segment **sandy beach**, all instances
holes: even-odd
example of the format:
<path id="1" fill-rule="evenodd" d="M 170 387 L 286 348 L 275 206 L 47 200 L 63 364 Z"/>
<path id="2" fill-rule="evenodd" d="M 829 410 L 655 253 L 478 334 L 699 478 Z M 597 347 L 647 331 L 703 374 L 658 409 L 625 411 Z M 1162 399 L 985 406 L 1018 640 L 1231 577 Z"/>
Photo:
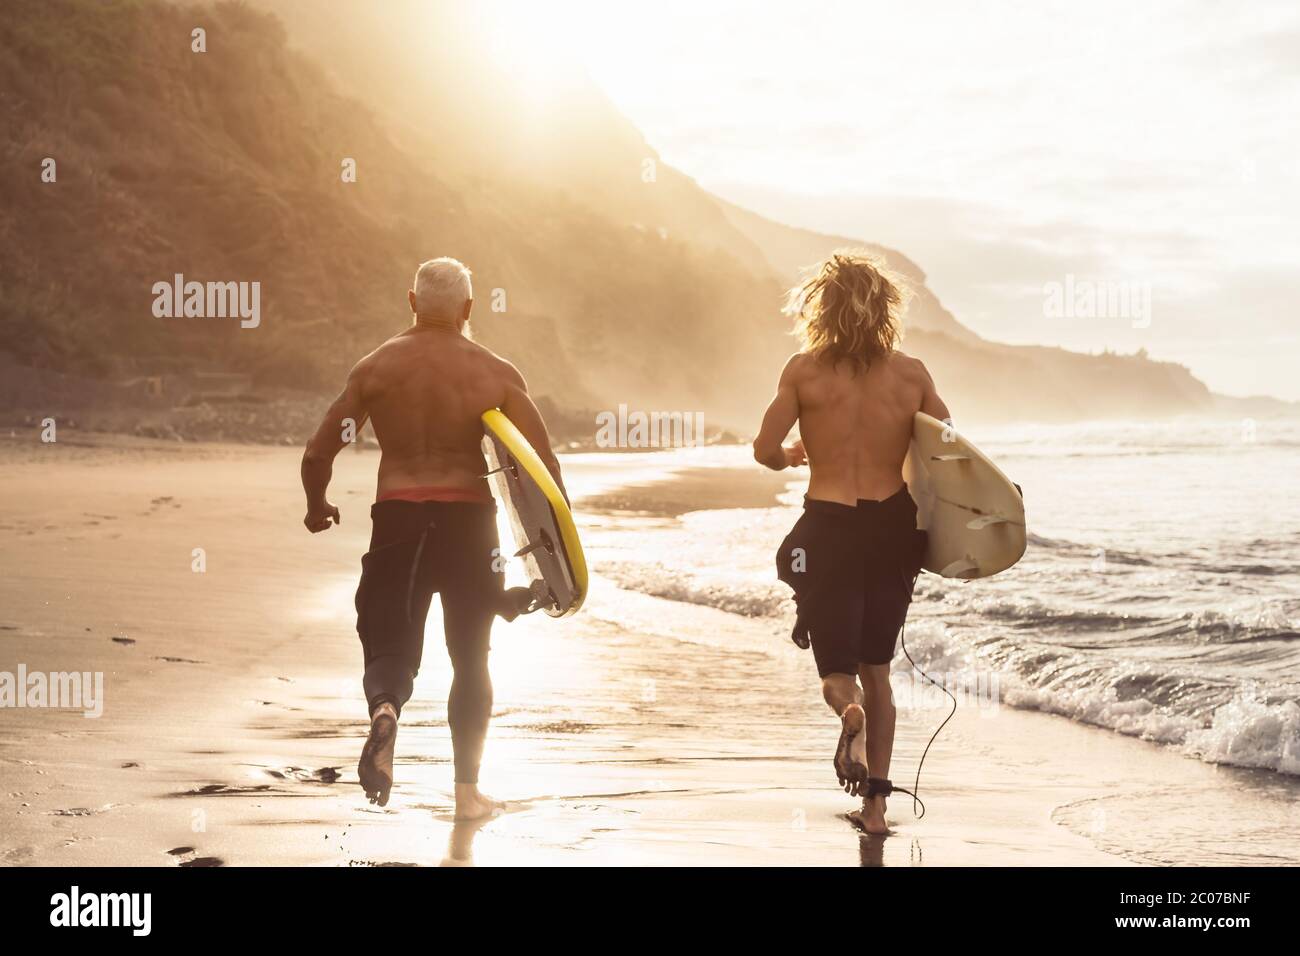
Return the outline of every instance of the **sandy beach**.
<path id="1" fill-rule="evenodd" d="M 479 826 L 454 825 L 445 702 L 449 671 L 435 602 L 424 666 L 399 734 L 395 796 L 384 810 L 365 803 L 354 769 L 366 728 L 352 597 L 368 531 L 376 453 L 361 451 L 340 456 L 331 492 L 344 523 L 317 537 L 303 531 L 297 449 L 181 444 L 64 434 L 54 446 L 12 436 L 1 443 L 0 670 L 104 672 L 103 715 L 39 707 L 0 710 L 0 862 L 11 865 L 744 865 L 1102 865 L 1269 862 L 1269 846 L 1297 824 L 1291 785 L 1274 774 L 1203 764 L 1137 739 L 1010 707 L 962 707 L 931 750 L 920 785 L 929 813 L 918 821 L 904 795 L 890 800 L 891 836 L 861 837 L 843 816 L 854 802 L 837 789 L 829 765 L 838 727 L 821 702 L 813 663 L 771 625 L 772 648 L 754 650 L 751 622 L 730 613 L 639 593 L 602 574 L 627 520 L 671 524 L 692 507 L 742 507 L 773 498 L 780 486 L 724 469 L 670 468 L 668 456 L 581 455 L 565 462 L 595 578 L 587 607 L 570 621 L 534 616 L 494 628 L 492 661 L 496 701 L 483 772 L 484 790 L 510 803 L 508 812 Z M 910 787 L 918 756 L 945 710 L 901 698 L 894 781 Z M 1242 821 L 1231 841 L 1187 837 L 1205 829 L 1209 793 L 1217 817 Z M 709 640 L 674 638 L 683 613 Z"/>

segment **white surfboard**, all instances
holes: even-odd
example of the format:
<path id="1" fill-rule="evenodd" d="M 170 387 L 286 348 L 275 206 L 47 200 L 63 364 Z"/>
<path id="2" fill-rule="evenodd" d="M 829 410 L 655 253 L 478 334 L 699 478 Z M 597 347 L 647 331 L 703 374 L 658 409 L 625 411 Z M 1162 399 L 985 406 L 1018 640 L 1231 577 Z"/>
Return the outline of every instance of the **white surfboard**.
<path id="1" fill-rule="evenodd" d="M 904 477 L 918 510 L 917 525 L 928 532 L 927 548 L 921 566 L 941 576 L 970 579 L 990 576 L 1011 567 L 1023 556 L 1026 546 L 1026 519 L 1021 492 L 993 462 L 949 425 L 920 411 L 914 416 L 913 437 L 904 468 Z"/>

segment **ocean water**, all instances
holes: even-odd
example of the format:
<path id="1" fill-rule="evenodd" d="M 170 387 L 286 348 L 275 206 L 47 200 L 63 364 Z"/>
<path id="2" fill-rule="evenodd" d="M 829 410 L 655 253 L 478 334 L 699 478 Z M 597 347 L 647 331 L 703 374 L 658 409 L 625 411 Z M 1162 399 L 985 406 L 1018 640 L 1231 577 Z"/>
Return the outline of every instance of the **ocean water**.
<path id="1" fill-rule="evenodd" d="M 1097 423 L 965 430 L 1024 490 L 1031 539 L 1020 565 L 988 580 L 961 582 L 921 575 L 906 633 L 907 650 L 927 672 L 991 674 L 1002 704 L 1050 713 L 1159 743 L 1202 761 L 1300 774 L 1300 421 Z M 778 507 L 696 511 L 675 518 L 629 515 L 593 516 L 585 533 L 593 571 L 622 587 L 678 602 L 681 612 L 659 621 L 634 620 L 636 602 L 602 610 L 622 623 L 685 640 L 717 642 L 717 617 L 690 614 L 690 606 L 706 606 L 730 614 L 725 639 L 778 654 L 792 653 L 787 634 L 794 614 L 787 587 L 774 580 L 773 552 L 797 516 L 806 473 L 794 472 Z M 640 467 L 663 473 L 665 465 L 754 468 L 746 447 L 687 450 L 638 458 Z M 899 653 L 894 672 L 912 672 Z"/>

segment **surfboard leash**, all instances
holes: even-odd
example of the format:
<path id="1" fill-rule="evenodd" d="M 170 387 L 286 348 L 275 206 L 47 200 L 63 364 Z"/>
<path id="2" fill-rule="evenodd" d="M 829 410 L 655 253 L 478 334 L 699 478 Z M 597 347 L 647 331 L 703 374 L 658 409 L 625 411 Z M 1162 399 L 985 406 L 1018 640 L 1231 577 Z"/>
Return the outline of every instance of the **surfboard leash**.
<path id="1" fill-rule="evenodd" d="M 892 788 L 900 792 L 907 793 L 913 797 L 914 803 L 913 811 L 918 820 L 925 816 L 925 806 L 916 793 L 919 789 L 919 781 L 922 768 L 928 752 L 938 735 L 955 714 L 957 707 L 957 699 L 945 686 L 932 678 L 918 665 L 907 650 L 905 642 L 905 621 L 900 631 L 900 643 L 907 659 L 913 668 L 926 680 L 944 692 L 952 702 L 952 709 L 933 733 L 923 752 L 922 756 L 918 764 L 913 790 L 907 791 L 900 788 Z M 916 809 L 919 804 L 921 809 L 919 815 Z"/>

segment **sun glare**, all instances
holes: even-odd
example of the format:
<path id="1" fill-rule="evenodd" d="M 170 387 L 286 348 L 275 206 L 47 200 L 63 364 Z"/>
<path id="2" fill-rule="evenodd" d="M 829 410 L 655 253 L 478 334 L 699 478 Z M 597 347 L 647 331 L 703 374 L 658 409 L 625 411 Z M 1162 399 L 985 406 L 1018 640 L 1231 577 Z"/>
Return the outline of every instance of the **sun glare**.
<path id="1" fill-rule="evenodd" d="M 539 110 L 564 107 L 564 98 L 581 88 L 584 75 L 576 51 L 569 16 L 559 14 L 547 6 L 507 0 L 497 0 L 476 6 L 464 15 L 473 19 L 485 42 L 488 55 L 522 95 L 526 103 Z"/>

